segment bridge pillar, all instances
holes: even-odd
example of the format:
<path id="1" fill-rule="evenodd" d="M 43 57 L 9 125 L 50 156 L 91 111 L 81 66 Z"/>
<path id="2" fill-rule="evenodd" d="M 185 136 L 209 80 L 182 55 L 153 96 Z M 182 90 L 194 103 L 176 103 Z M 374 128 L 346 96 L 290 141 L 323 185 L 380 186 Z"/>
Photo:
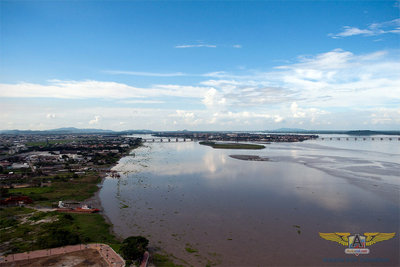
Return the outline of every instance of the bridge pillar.
<path id="1" fill-rule="evenodd" d="M 184 138 L 183 141 L 186 142 L 186 138 Z"/>
<path id="2" fill-rule="evenodd" d="M 152 139 L 153 142 L 155 142 L 155 139 Z"/>
<path id="3" fill-rule="evenodd" d="M 176 142 L 178 142 L 178 138 L 176 138 Z"/>
<path id="4" fill-rule="evenodd" d="M 160 139 L 160 142 L 163 142 L 163 139 Z"/>
<path id="5" fill-rule="evenodd" d="M 168 139 L 168 142 L 171 142 L 171 139 Z"/>

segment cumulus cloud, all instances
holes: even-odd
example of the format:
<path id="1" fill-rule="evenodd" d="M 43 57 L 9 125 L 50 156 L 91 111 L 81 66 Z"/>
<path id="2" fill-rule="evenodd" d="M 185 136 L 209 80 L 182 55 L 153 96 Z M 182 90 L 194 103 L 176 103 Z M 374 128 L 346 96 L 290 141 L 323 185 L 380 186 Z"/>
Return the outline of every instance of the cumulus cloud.
<path id="1" fill-rule="evenodd" d="M 13 114 L 19 114 L 20 119 L 13 119 L 16 128 L 26 117 L 26 108 L 8 104 L 7 97 L 21 98 L 18 102 L 29 103 L 29 98 L 60 98 L 66 101 L 77 99 L 86 99 L 94 102 L 106 99 L 115 104 L 113 109 L 102 107 L 84 110 L 79 109 L 79 113 L 71 108 L 58 111 L 58 107 L 50 104 L 43 109 L 35 108 L 39 112 L 37 122 L 43 121 L 43 114 L 48 114 L 44 123 L 59 123 L 49 111 L 57 110 L 57 116 L 61 116 L 75 125 L 79 122 L 85 124 L 90 121 L 92 125 L 100 124 L 109 129 L 129 128 L 162 129 L 174 129 L 174 124 L 181 129 L 190 128 L 223 130 L 224 129 L 242 129 L 243 125 L 250 125 L 257 129 L 272 127 L 276 122 L 289 127 L 301 124 L 305 127 L 313 128 L 317 125 L 333 123 L 338 128 L 352 128 L 359 121 L 372 125 L 385 126 L 400 126 L 398 109 L 392 110 L 400 105 L 400 56 L 398 50 L 386 51 L 377 51 L 365 54 L 357 54 L 341 49 L 335 49 L 321 54 L 301 56 L 295 59 L 293 63 L 278 66 L 269 71 L 260 71 L 240 70 L 238 74 L 221 71 L 209 73 L 199 76 L 202 81 L 190 84 L 159 84 L 144 88 L 117 82 L 91 81 L 69 81 L 53 80 L 43 84 L 26 83 L 0 84 L 1 109 L 0 118 L 4 126 L 13 118 Z M 146 104 L 146 109 L 133 108 L 134 104 Z M 114 108 L 121 104 L 133 104 L 128 108 Z M 127 124 L 119 124 L 122 120 Z"/>
<path id="2" fill-rule="evenodd" d="M 56 118 L 56 115 L 53 113 L 48 113 L 46 116 L 47 119 L 52 119 Z"/>
<path id="3" fill-rule="evenodd" d="M 400 124 L 400 108 L 397 109 L 379 108 L 378 109 L 372 110 L 370 116 L 370 121 L 373 125 L 394 124 Z"/>
<path id="4" fill-rule="evenodd" d="M 216 89 L 212 88 L 206 92 L 202 101 L 207 107 L 215 107 L 216 105 L 220 105 L 219 106 L 226 104 L 226 100 Z"/>
<path id="5" fill-rule="evenodd" d="M 329 34 L 330 37 L 335 38 L 340 38 L 358 35 L 365 36 L 374 36 L 391 33 L 400 33 L 400 18 L 380 23 L 374 23 L 370 24 L 367 28 L 363 29 L 357 28 L 359 27 L 345 26 L 343 27 L 343 31 L 336 34 Z"/>

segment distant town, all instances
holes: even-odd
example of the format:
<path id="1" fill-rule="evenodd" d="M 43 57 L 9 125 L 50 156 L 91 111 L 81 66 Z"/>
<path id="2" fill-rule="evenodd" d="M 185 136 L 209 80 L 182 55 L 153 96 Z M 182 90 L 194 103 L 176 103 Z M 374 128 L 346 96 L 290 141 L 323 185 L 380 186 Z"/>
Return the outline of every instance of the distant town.
<path id="1" fill-rule="evenodd" d="M 50 184 L 52 181 L 61 179 L 74 179 L 93 171 L 100 172 L 105 169 L 105 166 L 116 163 L 124 153 L 126 153 L 141 142 L 139 138 L 129 138 L 116 135 L 89 134 L 83 135 L 70 134 L 50 135 L 38 135 L 34 134 L 18 135 L 12 135 L 4 134 L 0 136 L 0 187 L 17 187 L 42 186 Z"/>

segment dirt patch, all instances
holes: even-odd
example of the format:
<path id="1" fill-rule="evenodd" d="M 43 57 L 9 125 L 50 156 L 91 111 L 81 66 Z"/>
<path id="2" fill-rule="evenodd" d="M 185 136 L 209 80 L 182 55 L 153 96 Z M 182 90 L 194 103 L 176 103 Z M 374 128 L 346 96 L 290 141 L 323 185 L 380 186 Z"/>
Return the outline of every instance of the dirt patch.
<path id="1" fill-rule="evenodd" d="M 72 252 L 63 254 L 44 257 L 7 263 L 1 263 L 0 267 L 11 266 L 15 267 L 32 266 L 66 266 L 64 267 L 70 266 L 79 267 L 88 266 L 105 267 L 109 266 L 97 250 L 93 249 L 86 249 L 80 251 Z"/>

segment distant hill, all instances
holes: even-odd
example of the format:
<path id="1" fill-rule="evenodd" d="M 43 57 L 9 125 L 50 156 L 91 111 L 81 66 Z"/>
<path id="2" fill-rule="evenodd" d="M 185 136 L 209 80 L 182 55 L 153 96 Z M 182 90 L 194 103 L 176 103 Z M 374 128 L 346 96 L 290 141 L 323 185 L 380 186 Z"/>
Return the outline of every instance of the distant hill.
<path id="1" fill-rule="evenodd" d="M 126 134 L 154 134 L 155 132 L 151 130 L 142 129 L 140 130 L 130 130 L 118 131 L 99 129 L 81 129 L 73 127 L 65 127 L 61 128 L 47 130 L 5 130 L 0 130 L 0 134 L 16 134 L 14 135 L 23 134 L 108 134 L 106 133 L 113 134 L 123 135 Z M 345 130 L 308 130 L 296 128 L 282 128 L 274 130 L 268 131 L 266 130 L 261 132 L 268 133 L 285 133 L 318 134 L 342 134 L 363 136 L 374 135 L 400 135 L 400 131 L 396 130 L 390 131 L 383 131 L 361 130 L 343 131 Z M 192 131 L 182 130 L 184 131 L 156 131 L 159 132 L 183 133 Z M 200 132 L 225 132 L 223 133 L 236 132 L 234 131 L 197 131 Z M 242 132 L 247 132 L 245 131 L 239 131 Z"/>
<path id="2" fill-rule="evenodd" d="M 106 133 L 115 134 L 150 134 L 154 131 L 142 129 L 144 130 L 132 130 L 118 131 L 99 129 L 93 129 L 89 128 L 83 129 L 72 127 L 64 127 L 62 128 L 53 129 L 47 130 L 16 130 L 18 129 L 12 130 L 0 130 L 0 134 L 17 134 L 15 135 L 22 134 L 97 134 L 95 133 L 102 134 L 108 134 Z"/>
<path id="3" fill-rule="evenodd" d="M 68 127 L 66 128 L 62 128 L 47 130 L 41 130 L 43 131 L 37 130 L 6 130 L 0 131 L 1 134 L 73 134 L 94 133 L 113 133 L 115 132 L 111 130 L 95 129 L 80 129 L 72 127 Z"/>
<path id="4" fill-rule="evenodd" d="M 102 133 L 115 132 L 111 130 L 97 129 L 81 129 L 73 127 L 67 127 L 65 128 L 61 128 L 50 130 L 47 131 L 56 132 L 62 132 L 79 133 Z"/>
<path id="5" fill-rule="evenodd" d="M 272 131 L 273 132 L 305 132 L 308 130 L 296 128 L 280 128 Z"/>

